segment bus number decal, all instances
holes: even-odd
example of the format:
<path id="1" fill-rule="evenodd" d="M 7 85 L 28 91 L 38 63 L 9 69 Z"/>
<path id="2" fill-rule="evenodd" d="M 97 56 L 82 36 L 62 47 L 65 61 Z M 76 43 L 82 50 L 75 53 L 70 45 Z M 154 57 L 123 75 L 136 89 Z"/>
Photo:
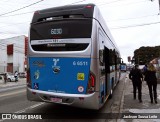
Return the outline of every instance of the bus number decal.
<path id="1" fill-rule="evenodd" d="M 54 35 L 58 35 L 62 34 L 62 29 L 60 28 L 56 28 L 58 29 L 51 29 L 51 34 Z"/>
<path id="2" fill-rule="evenodd" d="M 73 65 L 76 66 L 88 66 L 88 62 L 82 61 L 73 61 Z"/>

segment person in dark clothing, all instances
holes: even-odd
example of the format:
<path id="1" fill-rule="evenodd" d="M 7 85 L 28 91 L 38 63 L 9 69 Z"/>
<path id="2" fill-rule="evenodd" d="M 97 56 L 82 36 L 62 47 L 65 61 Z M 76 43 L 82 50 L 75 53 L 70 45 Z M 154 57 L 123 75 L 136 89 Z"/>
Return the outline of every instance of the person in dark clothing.
<path id="1" fill-rule="evenodd" d="M 135 100 L 136 98 L 136 91 L 138 88 L 138 96 L 139 102 L 142 102 L 142 91 L 141 93 L 142 87 L 142 83 L 143 77 L 142 73 L 140 69 L 138 69 L 138 65 L 135 65 L 135 68 L 131 70 L 130 75 L 129 73 L 129 77 L 132 81 L 133 85 L 133 96 Z"/>
<path id="2" fill-rule="evenodd" d="M 4 76 L 4 82 L 6 85 L 7 79 L 7 73 L 5 73 Z"/>
<path id="3" fill-rule="evenodd" d="M 18 72 L 16 70 L 14 74 L 15 80 L 15 82 L 18 81 Z"/>
<path id="4" fill-rule="evenodd" d="M 149 89 L 149 93 L 151 101 L 152 104 L 153 102 L 153 96 L 152 92 L 153 90 L 154 96 L 154 100 L 157 105 L 157 81 L 156 74 L 156 70 L 153 64 L 149 64 L 147 70 L 145 74 L 145 79 L 147 83 Z"/>
<path id="5" fill-rule="evenodd" d="M 144 76 L 147 70 L 147 66 L 148 67 L 146 63 L 145 66 L 143 68 L 143 74 Z"/>

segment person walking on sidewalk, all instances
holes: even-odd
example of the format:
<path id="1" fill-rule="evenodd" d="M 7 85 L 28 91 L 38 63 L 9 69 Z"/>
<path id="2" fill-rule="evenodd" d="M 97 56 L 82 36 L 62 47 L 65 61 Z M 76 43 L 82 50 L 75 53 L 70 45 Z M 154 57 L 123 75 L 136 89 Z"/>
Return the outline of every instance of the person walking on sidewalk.
<path id="1" fill-rule="evenodd" d="M 138 67 L 138 65 L 135 65 L 135 66 L 131 71 L 129 75 L 129 79 L 131 79 L 133 84 L 133 96 L 135 100 L 136 98 L 136 91 L 138 87 L 138 96 L 139 102 L 142 102 L 142 91 L 141 93 L 142 89 L 142 84 L 143 76 L 141 71 Z"/>
<path id="2" fill-rule="evenodd" d="M 6 85 L 7 79 L 7 73 L 4 73 L 4 82 Z"/>
<path id="3" fill-rule="evenodd" d="M 151 103 L 153 103 L 153 96 L 152 92 L 153 90 L 154 96 L 154 100 L 157 105 L 157 81 L 156 74 L 156 70 L 153 64 L 150 63 L 148 66 L 147 70 L 145 74 L 145 80 L 147 83 L 149 90 L 149 92 Z"/>
<path id="4" fill-rule="evenodd" d="M 18 72 L 16 70 L 14 74 L 15 80 L 16 83 L 18 80 Z"/>

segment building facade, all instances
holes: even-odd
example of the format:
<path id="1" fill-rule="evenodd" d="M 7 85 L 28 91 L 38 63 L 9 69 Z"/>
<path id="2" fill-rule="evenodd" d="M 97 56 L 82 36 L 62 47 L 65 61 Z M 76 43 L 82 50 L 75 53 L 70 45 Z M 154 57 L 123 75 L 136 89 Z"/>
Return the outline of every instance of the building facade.
<path id="1" fill-rule="evenodd" d="M 26 60 L 27 50 L 27 46 L 28 38 L 26 36 L 22 35 L 23 36 L 19 36 L 5 39 L 1 39 L 0 42 L 0 72 L 13 72 L 17 71 L 20 72 L 24 72 L 26 69 Z"/>

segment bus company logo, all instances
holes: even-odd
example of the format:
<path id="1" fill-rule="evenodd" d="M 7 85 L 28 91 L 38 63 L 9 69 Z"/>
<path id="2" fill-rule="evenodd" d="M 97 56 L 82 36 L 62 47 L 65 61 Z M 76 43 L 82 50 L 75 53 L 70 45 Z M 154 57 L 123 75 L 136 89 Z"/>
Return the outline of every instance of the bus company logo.
<path id="1" fill-rule="evenodd" d="M 45 65 L 43 61 L 33 61 L 33 66 L 42 67 L 46 66 Z"/>
<path id="2" fill-rule="evenodd" d="M 57 65 L 59 61 L 59 59 L 54 59 L 56 58 L 53 59 L 54 65 L 54 66 L 58 66 Z"/>
<path id="3" fill-rule="evenodd" d="M 55 65 L 52 65 L 53 72 L 55 73 L 59 73 L 60 71 L 60 66 L 57 66 L 57 65 L 60 60 L 55 58 L 53 60 L 53 64 Z"/>

